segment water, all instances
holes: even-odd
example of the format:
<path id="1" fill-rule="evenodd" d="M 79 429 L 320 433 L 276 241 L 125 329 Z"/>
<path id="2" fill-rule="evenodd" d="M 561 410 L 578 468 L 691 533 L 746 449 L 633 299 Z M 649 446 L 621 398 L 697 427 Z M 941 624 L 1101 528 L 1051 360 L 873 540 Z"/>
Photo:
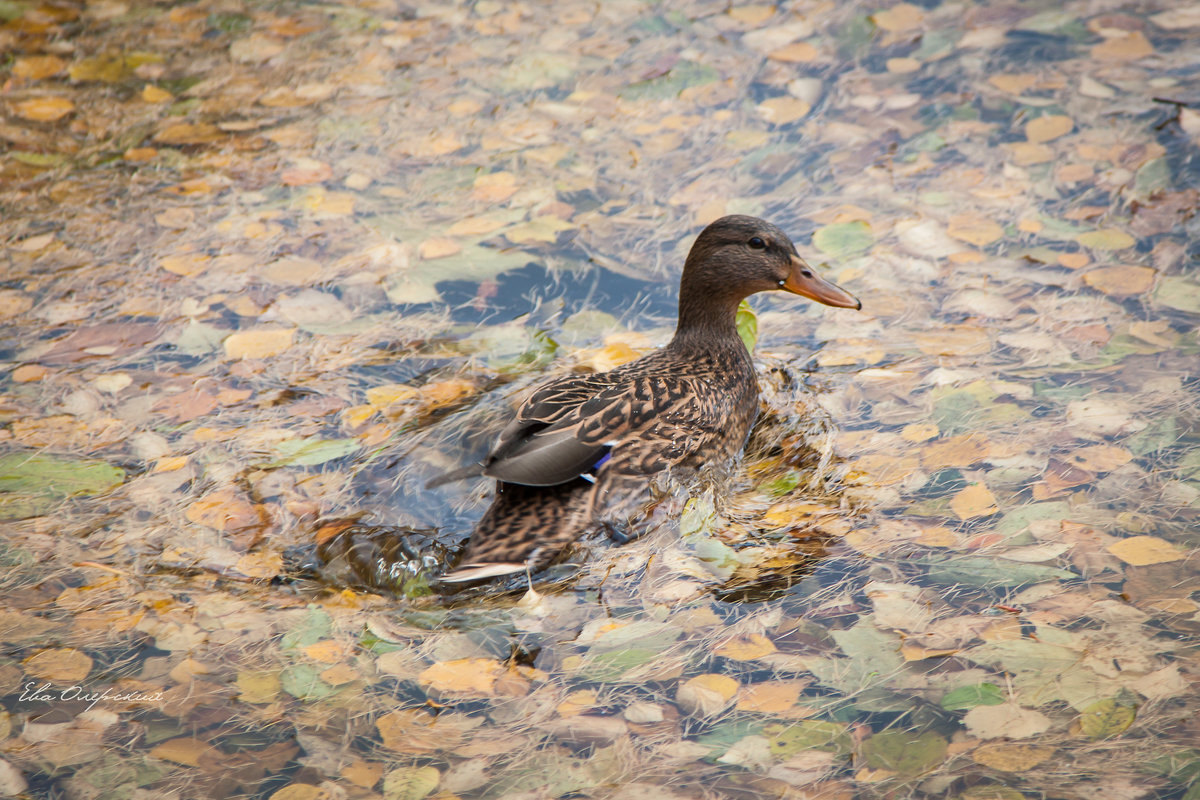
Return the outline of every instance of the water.
<path id="1" fill-rule="evenodd" d="M 1196 34 L 1196 9 L 1169 4 L 785 4 L 391 4 L 354 5 L 99 2 L 84 7 L 0 2 L 5 118 L 0 124 L 0 264 L 0 513 L 3 523 L 1 786 L 33 796 L 498 797 L 962 797 L 1195 795 L 1197 457 Z M 598 538 L 532 592 L 521 580 L 453 596 L 357 591 L 297 575 L 292 555 L 345 524 L 409 527 L 453 546 L 489 503 L 486 482 L 424 490 L 424 480 L 477 454 L 523 388 L 570 369 L 603 369 L 669 340 L 678 272 L 693 235 L 724 213 L 756 213 L 787 229 L 808 259 L 863 300 L 863 312 L 813 307 L 795 298 L 755 297 L 763 412 L 744 459 L 730 475 L 663 490 L 639 540 L 618 548 Z"/>

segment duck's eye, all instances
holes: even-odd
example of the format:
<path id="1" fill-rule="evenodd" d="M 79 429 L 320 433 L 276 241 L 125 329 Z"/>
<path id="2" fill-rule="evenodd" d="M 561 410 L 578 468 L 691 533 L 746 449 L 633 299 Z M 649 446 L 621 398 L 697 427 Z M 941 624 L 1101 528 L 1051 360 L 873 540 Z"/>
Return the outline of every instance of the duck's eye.
<path id="1" fill-rule="evenodd" d="M 754 237 L 749 240 L 748 244 L 750 248 L 755 249 L 761 250 L 766 248 L 766 244 L 763 239 L 758 237 Z"/>

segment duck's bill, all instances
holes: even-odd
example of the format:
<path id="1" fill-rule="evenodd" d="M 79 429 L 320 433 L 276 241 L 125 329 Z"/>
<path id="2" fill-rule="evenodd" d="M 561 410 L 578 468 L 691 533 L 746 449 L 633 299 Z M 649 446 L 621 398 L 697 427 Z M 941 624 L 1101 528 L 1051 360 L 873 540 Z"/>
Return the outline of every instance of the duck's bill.
<path id="1" fill-rule="evenodd" d="M 792 255 L 792 271 L 781 288 L 785 290 L 833 307 L 861 309 L 861 301 L 837 285 L 820 277 L 800 256 Z"/>

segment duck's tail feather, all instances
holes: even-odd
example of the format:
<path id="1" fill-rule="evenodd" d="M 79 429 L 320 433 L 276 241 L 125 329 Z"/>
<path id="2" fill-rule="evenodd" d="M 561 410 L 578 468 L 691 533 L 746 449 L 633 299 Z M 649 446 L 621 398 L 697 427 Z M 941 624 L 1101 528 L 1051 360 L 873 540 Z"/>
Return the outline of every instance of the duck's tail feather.
<path id="1" fill-rule="evenodd" d="M 434 477 L 425 484 L 425 489 L 432 489 L 443 485 L 449 483 L 476 477 L 482 476 L 483 472 L 483 465 L 475 463 Z"/>
<path id="2" fill-rule="evenodd" d="M 493 563 L 481 563 L 464 565 L 437 578 L 437 581 L 444 583 L 458 583 L 491 578 L 523 572 L 527 569 L 527 563 L 505 562 L 497 562 Z"/>

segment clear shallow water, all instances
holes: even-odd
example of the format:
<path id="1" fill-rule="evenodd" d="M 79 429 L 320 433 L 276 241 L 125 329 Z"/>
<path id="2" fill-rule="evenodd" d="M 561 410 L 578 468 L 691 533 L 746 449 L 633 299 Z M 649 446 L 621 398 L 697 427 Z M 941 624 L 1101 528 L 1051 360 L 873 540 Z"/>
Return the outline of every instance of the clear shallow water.
<path id="1" fill-rule="evenodd" d="M 593 5 L 145 5 L 108 2 L 81 7 L 2 3 L 3 104 L 0 469 L 7 569 L 2 606 L 5 786 L 40 796 L 640 797 L 1081 796 L 1178 797 L 1195 791 L 1196 323 L 1195 8 L 1170 4 L 849 6 Z M 561 370 L 607 368 L 669 338 L 676 277 L 691 236 L 721 213 L 759 213 L 790 231 L 804 254 L 864 300 L 862 314 L 757 297 L 764 416 L 743 466 L 730 478 L 663 501 L 645 539 L 620 549 L 597 547 L 573 580 L 529 594 L 473 596 L 456 604 L 286 583 L 284 555 L 336 518 L 464 532 L 488 501 L 483 486 L 414 491 L 423 476 L 453 465 L 520 388 Z M 125 699 L 82 700 L 72 686 Z"/>

